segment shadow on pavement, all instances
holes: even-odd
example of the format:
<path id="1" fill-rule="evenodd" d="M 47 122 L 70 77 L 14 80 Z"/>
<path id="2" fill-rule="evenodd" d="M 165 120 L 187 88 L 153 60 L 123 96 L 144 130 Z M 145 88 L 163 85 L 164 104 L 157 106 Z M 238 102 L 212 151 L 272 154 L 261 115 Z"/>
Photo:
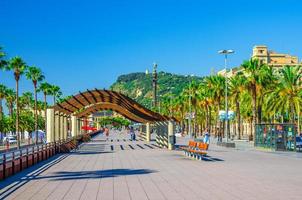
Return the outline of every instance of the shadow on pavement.
<path id="1" fill-rule="evenodd" d="M 104 151 L 80 151 L 78 152 L 72 152 L 69 154 L 74 155 L 90 155 L 103 154 L 112 153 L 114 152 Z"/>
<path id="2" fill-rule="evenodd" d="M 222 159 L 216 158 L 209 156 L 205 156 L 201 159 L 204 161 L 216 162 L 219 161 L 225 161 Z"/>
<path id="3" fill-rule="evenodd" d="M 90 141 L 92 143 L 102 142 L 106 142 L 106 139 L 95 139 Z"/>
<path id="4" fill-rule="evenodd" d="M 96 179 L 107 178 L 123 176 L 136 175 L 148 174 L 156 172 L 157 171 L 146 169 L 111 169 L 109 170 L 86 171 L 79 171 L 75 172 L 63 171 L 57 172 L 52 175 L 48 176 L 27 177 L 31 180 L 49 179 L 52 181 L 74 180 L 85 179 Z"/>
<path id="5" fill-rule="evenodd" d="M 58 154 L 54 156 L 37 164 L 30 167 L 0 182 L 0 199 L 4 199 L 7 197 L 16 190 L 24 185 L 28 182 L 34 177 L 36 177 L 51 167 L 57 164 L 66 158 L 69 154 Z"/>

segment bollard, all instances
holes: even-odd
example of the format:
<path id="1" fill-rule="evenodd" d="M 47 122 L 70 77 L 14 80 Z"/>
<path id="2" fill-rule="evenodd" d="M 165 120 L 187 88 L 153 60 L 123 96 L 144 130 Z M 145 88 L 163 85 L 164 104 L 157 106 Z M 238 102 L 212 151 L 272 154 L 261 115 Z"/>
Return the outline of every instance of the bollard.
<path id="1" fill-rule="evenodd" d="M 41 150 L 42 154 L 41 152 L 42 157 L 41 155 L 41 161 L 45 160 L 44 159 L 44 152 L 43 154 L 44 149 L 44 145 L 42 143 Z"/>
<path id="2" fill-rule="evenodd" d="M 15 152 L 12 152 L 12 174 L 16 173 L 15 172 L 15 162 L 14 164 L 15 158 Z"/>
<path id="3" fill-rule="evenodd" d="M 9 151 L 9 141 L 7 139 L 6 144 L 6 151 Z"/>
<path id="4" fill-rule="evenodd" d="M 36 164 L 35 161 L 34 147 L 32 147 L 32 165 Z"/>
<path id="5" fill-rule="evenodd" d="M 40 160 L 39 146 L 37 146 L 37 162 L 41 161 Z"/>
<path id="6" fill-rule="evenodd" d="M 23 164 L 22 159 L 23 154 L 22 156 L 22 151 L 20 148 L 19 152 L 20 151 L 19 157 L 20 163 L 20 171 L 24 170 L 23 169 L 23 165 L 22 167 Z"/>
<path id="7" fill-rule="evenodd" d="M 4 180 L 5 178 L 6 172 L 5 174 L 6 170 L 6 155 L 4 152 L 3 157 L 3 176 Z"/>
<path id="8" fill-rule="evenodd" d="M 46 143 L 46 159 L 50 158 L 49 157 L 49 145 L 50 144 Z"/>
<path id="9" fill-rule="evenodd" d="M 26 168 L 28 168 L 28 159 L 29 153 L 28 148 L 26 148 Z"/>

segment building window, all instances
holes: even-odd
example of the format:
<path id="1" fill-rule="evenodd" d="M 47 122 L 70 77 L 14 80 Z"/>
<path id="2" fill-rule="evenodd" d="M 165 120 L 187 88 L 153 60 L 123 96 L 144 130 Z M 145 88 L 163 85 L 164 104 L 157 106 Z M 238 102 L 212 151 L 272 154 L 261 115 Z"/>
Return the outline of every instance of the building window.
<path id="1" fill-rule="evenodd" d="M 263 54 L 264 50 L 259 50 L 258 52 L 261 54 Z"/>

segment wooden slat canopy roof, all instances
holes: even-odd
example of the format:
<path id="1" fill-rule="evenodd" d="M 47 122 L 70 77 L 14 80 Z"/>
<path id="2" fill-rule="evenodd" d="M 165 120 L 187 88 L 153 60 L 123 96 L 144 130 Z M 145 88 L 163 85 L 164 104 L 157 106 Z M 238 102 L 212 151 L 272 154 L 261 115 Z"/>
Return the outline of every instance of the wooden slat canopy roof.
<path id="1" fill-rule="evenodd" d="M 87 117 L 91 114 L 101 110 L 111 110 L 115 111 L 119 113 L 125 117 L 133 121 L 138 122 L 144 123 L 149 122 L 164 121 L 169 120 L 169 117 L 164 116 L 150 110 L 142 106 L 132 99 L 120 93 L 114 91 L 94 89 L 95 90 L 88 90 L 85 92 L 80 92 L 76 95 L 69 99 L 57 104 L 53 107 L 55 110 L 63 113 L 69 115 L 74 115 L 81 118 Z"/>

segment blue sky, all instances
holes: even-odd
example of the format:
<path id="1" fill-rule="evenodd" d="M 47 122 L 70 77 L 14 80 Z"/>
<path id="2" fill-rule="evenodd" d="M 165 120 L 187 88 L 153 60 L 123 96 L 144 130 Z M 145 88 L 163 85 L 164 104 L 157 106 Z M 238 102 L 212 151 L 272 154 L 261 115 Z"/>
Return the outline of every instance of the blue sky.
<path id="1" fill-rule="evenodd" d="M 270 1 L 258 0 L 227 1 L 209 0 L 154 0 L 150 1 L 118 0 L 107 1 L 95 0 L 28 0 L 24 1 L 16 0 L 0 0 L 0 45 L 4 47 L 10 58 L 18 54 L 30 65 L 40 66 L 49 82 L 60 86 L 66 96 L 90 88 L 107 88 L 114 82 L 119 75 L 132 72 L 143 71 L 150 68 L 155 60 L 159 65 L 159 70 L 180 74 L 209 75 L 212 69 L 216 70 L 223 69 L 223 57 L 216 52 L 221 49 L 233 49 L 237 52 L 229 58 L 230 66 L 237 66 L 251 55 L 252 47 L 257 44 L 265 44 L 275 51 L 288 53 L 302 57 L 302 48 L 301 41 L 302 29 L 301 25 L 302 17 L 302 2 L 297 0 Z M 0 82 L 14 88 L 13 76 L 11 72 L 0 72 Z M 32 84 L 23 77 L 20 82 L 22 91 L 32 89 Z"/>

